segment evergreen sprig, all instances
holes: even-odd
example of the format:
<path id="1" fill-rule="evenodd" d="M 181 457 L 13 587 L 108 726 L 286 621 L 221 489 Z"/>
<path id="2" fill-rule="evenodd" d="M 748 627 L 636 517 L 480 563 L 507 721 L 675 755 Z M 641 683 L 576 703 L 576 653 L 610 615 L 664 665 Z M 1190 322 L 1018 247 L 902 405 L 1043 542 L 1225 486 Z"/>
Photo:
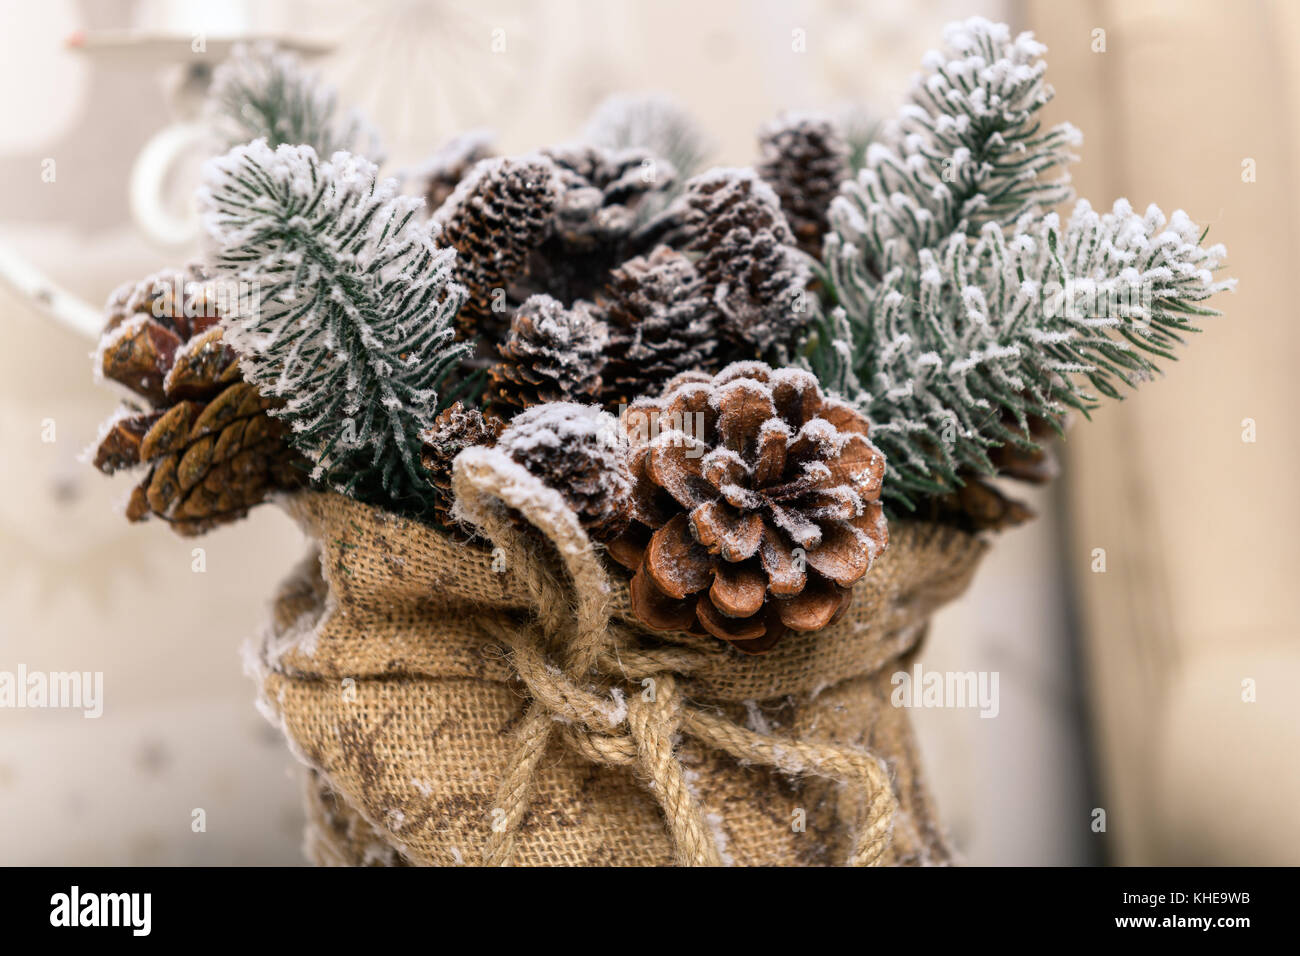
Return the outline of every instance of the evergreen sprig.
<path id="1" fill-rule="evenodd" d="M 379 164 L 385 159 L 377 132 L 356 111 L 340 112 L 338 91 L 315 73 L 305 69 L 298 56 L 265 42 L 251 45 L 239 44 L 233 48 L 230 58 L 216 69 L 205 107 L 216 133 L 221 151 L 262 138 L 273 149 L 281 144 L 313 146 L 318 156 L 327 157 L 340 150 L 360 154 Z"/>
<path id="2" fill-rule="evenodd" d="M 323 162 L 311 147 L 282 145 L 273 151 L 261 139 L 209 162 L 200 196 L 210 248 L 209 264 L 217 278 L 239 280 L 245 308 L 225 320 L 227 341 L 240 352 L 244 376 L 284 406 L 272 412 L 292 424 L 292 442 L 316 464 L 312 477 L 355 497 L 409 513 L 428 513 L 433 492 L 421 470 L 420 437 L 439 412 L 438 387 L 470 348 L 453 342 L 453 318 L 466 293 L 452 278 L 455 251 L 436 247 L 431 225 L 420 216 L 421 200 L 399 195 L 396 180 L 379 180 L 374 163 L 343 152 Z"/>
<path id="3" fill-rule="evenodd" d="M 829 305 L 807 347 L 809 361 L 826 385 L 854 401 L 873 422 L 872 436 L 889 458 L 885 493 L 893 511 L 911 508 L 921 496 L 949 493 L 973 473 L 993 473 L 988 449 L 1009 443 L 1033 449 L 1027 419 L 1038 416 L 1060 428 L 1069 409 L 1084 411 L 1151 376 L 1200 316 L 1218 314 L 1197 304 L 1233 284 L 1212 279 L 1225 254 L 1222 246 L 1203 247 L 1197 229 L 1181 210 L 1168 221 L 1154 205 L 1141 217 L 1122 200 L 1103 216 L 1081 201 L 1065 226 L 1045 210 L 1071 196 L 1067 175 L 1052 175 L 1072 159 L 1067 150 L 1080 136 L 1068 123 L 1045 130 L 1038 113 L 1052 96 L 1044 81 L 1043 47 L 1026 34 L 1013 38 L 1006 26 L 975 18 L 949 27 L 946 52 L 929 54 L 925 71 L 889 135 L 868 148 L 866 165 L 832 203 L 823 259 L 823 283 Z"/>

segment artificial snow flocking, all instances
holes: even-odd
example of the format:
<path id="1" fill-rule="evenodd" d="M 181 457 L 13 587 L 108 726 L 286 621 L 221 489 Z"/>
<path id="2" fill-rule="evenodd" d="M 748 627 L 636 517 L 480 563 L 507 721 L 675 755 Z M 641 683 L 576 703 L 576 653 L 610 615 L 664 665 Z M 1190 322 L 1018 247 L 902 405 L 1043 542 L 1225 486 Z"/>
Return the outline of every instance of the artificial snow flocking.
<path id="1" fill-rule="evenodd" d="M 1081 200 L 1064 226 L 1049 209 L 1072 195 L 1063 168 L 1080 134 L 1067 124 L 1044 128 L 1039 111 L 1051 100 L 1040 44 L 1027 34 L 1013 37 L 1007 27 L 976 18 L 949 27 L 946 51 L 926 56 L 925 70 L 897 119 L 868 150 L 865 166 L 832 203 L 823 260 L 827 307 L 804 351 L 826 385 L 846 396 L 866 413 L 889 464 L 885 496 L 895 509 L 910 510 L 928 496 L 947 496 L 973 476 L 997 472 L 992 452 L 1009 444 L 1030 453 L 1042 445 L 1038 420 L 1059 431 L 1069 410 L 1084 411 L 1151 376 L 1198 316 L 1218 314 L 1198 304 L 1233 283 L 1212 278 L 1224 255 L 1222 246 L 1203 246 L 1197 229 L 1181 210 L 1168 219 L 1154 206 L 1138 216 L 1123 199 L 1102 216 Z"/>
<path id="2" fill-rule="evenodd" d="M 419 215 L 421 200 L 398 195 L 396 181 L 379 179 L 375 165 L 342 151 L 323 161 L 310 146 L 280 146 L 273 151 L 260 139 L 209 163 L 200 197 L 214 278 L 246 286 L 247 312 L 225 318 L 226 338 L 239 353 L 244 377 L 284 405 L 274 412 L 291 426 L 291 441 L 314 464 L 313 479 L 359 497 L 412 513 L 428 513 L 435 494 L 420 464 L 421 434 L 430 428 L 438 411 L 438 386 L 457 366 L 469 347 L 454 342 L 453 318 L 466 293 L 453 279 L 454 251 L 437 246 L 432 225 Z"/>

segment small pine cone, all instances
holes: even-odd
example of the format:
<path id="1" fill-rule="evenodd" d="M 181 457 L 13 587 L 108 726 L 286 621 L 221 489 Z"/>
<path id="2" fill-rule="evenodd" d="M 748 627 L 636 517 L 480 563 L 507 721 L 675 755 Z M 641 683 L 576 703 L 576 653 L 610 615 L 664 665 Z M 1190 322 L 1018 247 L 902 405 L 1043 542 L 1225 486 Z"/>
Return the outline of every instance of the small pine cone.
<path id="1" fill-rule="evenodd" d="M 1057 461 L 1051 443 L 1057 434 L 1051 422 L 1041 417 L 1030 415 L 1026 417 L 1027 430 L 1022 428 L 1017 414 L 1006 410 L 1000 420 L 1007 434 L 1019 436 L 1020 441 L 1033 443 L 1036 447 L 1028 448 L 1013 439 L 988 450 L 988 456 L 994 470 L 993 476 L 971 472 L 961 475 L 962 485 L 951 492 L 928 500 L 928 519 L 953 526 L 970 533 L 1005 530 L 1025 523 L 1035 517 L 1035 512 L 1022 502 L 1008 497 L 991 481 L 991 477 L 1008 478 L 1032 484 L 1045 484 L 1058 474 Z"/>
<path id="2" fill-rule="evenodd" d="M 782 244 L 793 245 L 794 237 L 781 210 L 779 197 L 753 170 L 742 168 L 717 168 L 690 179 L 682 198 L 684 208 L 683 219 L 690 231 L 690 248 L 706 252 L 719 243 L 733 230 L 744 228 L 754 235 L 768 231 Z"/>
<path id="3" fill-rule="evenodd" d="M 669 162 L 654 159 L 649 152 L 638 149 L 611 150 L 592 146 L 582 145 L 550 148 L 543 152 L 554 162 L 558 172 L 559 196 L 549 237 L 530 257 L 527 276 L 514 293 L 520 298 L 541 291 L 567 303 L 592 297 L 607 279 L 610 270 L 628 255 L 629 242 L 649 201 L 660 202 L 677 178 Z"/>
<path id="4" fill-rule="evenodd" d="M 494 416 L 485 416 L 477 409 L 468 409 L 459 400 L 439 413 L 431 429 L 423 435 L 422 461 L 431 483 L 439 493 L 434 506 L 434 515 L 437 522 L 444 527 L 453 527 L 455 523 L 451 516 L 453 499 L 452 486 L 452 463 L 459 453 L 470 446 L 494 446 L 505 424 Z"/>
<path id="5" fill-rule="evenodd" d="M 457 316 L 458 328 L 462 340 L 484 333 L 490 342 L 499 343 L 505 339 L 508 313 L 505 308 L 505 291 L 524 271 L 532 251 L 542 244 L 549 232 L 559 195 L 556 167 L 549 159 L 539 156 L 481 160 L 441 206 L 434 218 L 441 228 L 439 244 L 457 249 L 456 276 L 470 294 Z"/>
<path id="6" fill-rule="evenodd" d="M 305 474 L 302 459 L 286 444 L 287 427 L 267 413 L 274 405 L 241 378 L 235 353 L 224 344 L 212 292 L 195 273 L 169 272 L 117 290 L 109 299 L 107 328 L 99 353 L 100 372 L 145 399 L 152 410 L 129 408 L 106 425 L 93 462 L 105 474 L 146 464 L 150 471 L 133 492 L 126 513 L 132 522 L 157 515 L 179 533 L 192 536 L 239 518 L 274 491 L 301 486 Z"/>
<path id="7" fill-rule="evenodd" d="M 987 531 L 1001 531 L 1026 523 L 1036 515 L 1025 503 L 1007 497 L 990 482 L 976 475 L 967 475 L 961 487 L 948 494 L 928 499 L 928 513 L 923 516 L 929 521 L 952 526 L 971 534 Z"/>
<path id="8" fill-rule="evenodd" d="M 625 531 L 632 506 L 626 444 L 620 439 L 617 420 L 597 407 L 566 402 L 537 405 L 517 416 L 500 437 L 498 447 L 546 485 L 560 494 L 576 514 L 583 527 L 594 540 L 606 542 Z"/>
<path id="9" fill-rule="evenodd" d="M 543 153 L 551 158 L 559 170 L 562 189 L 555 220 L 555 235 L 565 245 L 573 249 L 590 249 L 626 239 L 636 224 L 638 204 L 650 194 L 670 189 L 676 179 L 675 169 L 665 160 L 657 160 L 647 151 L 640 149 L 611 150 L 589 145 L 547 148 Z"/>
<path id="10" fill-rule="evenodd" d="M 126 283 L 111 293 L 105 306 L 106 318 L 100 351 L 98 372 L 107 378 L 117 381 L 155 405 L 166 403 L 168 396 L 164 383 L 179 348 L 188 340 L 205 332 L 219 322 L 215 299 L 196 266 L 186 270 L 164 270 L 137 282 Z M 132 324 L 129 334 L 118 332 L 126 323 Z"/>
<path id="11" fill-rule="evenodd" d="M 812 256 L 820 256 L 823 238 L 828 226 L 827 212 L 840 184 L 850 176 L 849 147 L 830 118 L 812 115 L 788 114 L 763 129 L 760 134 L 761 161 L 756 170 L 779 196 L 781 206 L 799 247 Z"/>
<path id="12" fill-rule="evenodd" d="M 609 339 L 607 326 L 599 312 L 591 303 L 579 302 L 569 309 L 547 295 L 534 295 L 513 314 L 507 342 L 499 348 L 500 359 L 489 371 L 489 394 L 492 407 L 515 411 L 548 402 L 577 401 L 594 402 L 600 394 L 605 354 Z"/>
<path id="13" fill-rule="evenodd" d="M 492 156 L 492 134 L 485 130 L 475 130 L 454 137 L 442 145 L 422 168 L 418 174 L 425 184 L 426 207 L 431 214 L 437 211 L 475 165 L 479 162 Z"/>
<path id="14" fill-rule="evenodd" d="M 684 371 L 709 368 L 716 343 L 711 311 L 703 293 L 703 283 L 689 257 L 661 245 L 649 256 L 630 259 L 611 272 L 610 280 L 598 300 L 610 328 L 609 357 L 603 373 L 603 403 L 608 407 L 659 391 L 667 381 Z"/>
<path id="15" fill-rule="evenodd" d="M 691 180 L 682 199 L 689 236 L 687 249 L 701 253 L 696 266 L 705 283 L 706 296 L 718 311 L 716 321 L 725 359 L 742 359 L 760 357 L 776 345 L 790 345 L 811 317 L 806 301 L 806 290 L 812 279 L 811 269 L 794 245 L 794 237 L 782 213 L 777 195 L 750 170 L 717 169 Z"/>
<path id="16" fill-rule="evenodd" d="M 789 630 L 811 633 L 827 625 L 848 607 L 852 588 L 887 545 L 888 529 L 880 498 L 886 460 L 868 438 L 869 422 L 851 406 L 823 395 L 813 374 L 798 369 L 773 369 L 759 362 L 740 362 L 703 382 L 698 374 L 682 375 L 658 400 L 638 402 L 625 416 L 633 482 L 632 526 L 608 547 L 612 558 L 635 572 L 630 585 L 631 610 L 650 629 L 710 633 L 749 654 L 770 649 Z"/>
<path id="17" fill-rule="evenodd" d="M 1011 440 L 989 451 L 989 457 L 998 475 L 1033 484 L 1044 484 L 1056 477 L 1060 471 L 1053 446 L 1057 433 L 1051 422 L 1043 418 L 1031 415 L 1027 417 L 1028 434 L 1022 432 L 1014 415 L 1004 414 L 1003 423 L 1011 431 L 1021 435 L 1036 447 L 1030 448 Z"/>

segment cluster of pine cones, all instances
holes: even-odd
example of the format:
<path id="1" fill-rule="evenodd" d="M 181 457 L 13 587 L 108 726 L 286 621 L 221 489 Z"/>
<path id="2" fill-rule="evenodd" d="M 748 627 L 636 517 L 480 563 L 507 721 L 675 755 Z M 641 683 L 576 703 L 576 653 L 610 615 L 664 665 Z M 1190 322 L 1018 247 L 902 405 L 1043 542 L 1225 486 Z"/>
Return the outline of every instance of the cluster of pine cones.
<path id="1" fill-rule="evenodd" d="M 853 586 L 887 544 L 887 526 L 879 498 L 885 463 L 860 412 L 822 393 L 813 375 L 784 365 L 814 314 L 812 258 L 820 253 L 831 201 L 850 172 L 849 149 L 830 119 L 797 114 L 764 128 L 756 168 L 716 169 L 688 178 L 646 148 L 572 145 L 516 156 L 493 156 L 489 137 L 473 133 L 449 143 L 424 170 L 424 191 L 440 244 L 456 249 L 456 277 L 468 294 L 457 318 L 457 336 L 476 346 L 450 386 L 466 399 L 443 409 L 425 436 L 422 452 L 438 526 L 457 534 L 451 491 L 452 462 L 464 448 L 495 445 L 566 499 L 590 534 L 630 573 L 632 610 L 650 628 L 711 634 L 750 654 L 765 651 L 789 631 L 816 631 L 844 612 Z M 238 357 L 222 340 L 221 307 L 201 271 L 191 267 L 123 287 L 111 296 L 98 370 L 133 393 L 123 412 L 106 426 L 94 456 L 101 471 L 144 470 L 126 508 L 132 521 L 155 516 L 188 535 L 237 519 L 273 493 L 303 487 L 311 480 L 268 401 L 240 376 Z M 994 525 L 1008 515 L 974 482 L 966 500 L 935 501 L 935 518 L 980 515 L 975 527 Z M 1014 459 L 1007 466 L 1031 473 L 1042 463 Z"/>
<path id="2" fill-rule="evenodd" d="M 860 413 L 823 395 L 811 373 L 765 365 L 762 359 L 787 356 L 811 319 L 811 254 L 819 253 L 830 201 L 849 172 L 846 148 L 829 120 L 794 116 L 763 131 L 759 169 L 715 169 L 679 183 L 677 170 L 645 150 L 572 147 L 467 163 L 467 143 L 450 143 L 429 177 L 428 196 L 443 200 L 433 215 L 445 242 L 457 250 L 457 277 L 469 292 L 458 334 L 477 343 L 476 360 L 488 383 L 479 410 L 459 404 L 444 411 L 426 438 L 424 462 L 435 485 L 449 491 L 453 458 L 468 446 L 494 444 L 564 497 L 589 532 L 631 573 L 632 611 L 650 628 L 711 634 L 748 653 L 761 653 L 790 631 L 816 631 L 845 611 L 855 583 L 887 543 L 887 527 L 879 499 L 885 464 Z"/>
<path id="3" fill-rule="evenodd" d="M 478 343 L 479 363 L 488 370 L 487 408 L 503 416 L 546 401 L 570 400 L 613 406 L 647 393 L 682 371 L 719 368 L 733 360 L 760 358 L 775 347 L 792 345 L 811 317 L 806 295 L 812 276 L 774 190 L 751 170 L 716 170 L 685 182 L 677 199 L 655 216 L 642 215 L 641 207 L 678 186 L 675 169 L 643 150 L 580 146 L 484 160 L 470 170 L 434 214 L 443 241 L 457 250 L 456 276 L 470 294 L 459 315 L 459 334 Z"/>
<path id="4" fill-rule="evenodd" d="M 470 293 L 457 323 L 461 338 L 477 342 L 475 365 L 487 383 L 478 408 L 449 408 L 427 438 L 423 460 L 435 485 L 449 488 L 451 461 L 464 447 L 491 441 L 522 411 L 547 403 L 594 405 L 611 412 L 658 391 L 682 373 L 714 373 L 736 361 L 764 359 L 791 349 L 812 318 L 810 253 L 819 250 L 829 204 L 848 171 L 847 148 L 828 119 L 795 115 L 762 131 L 759 169 L 715 169 L 685 180 L 670 162 L 640 147 L 564 146 L 515 157 L 494 157 L 481 135 L 454 139 L 426 169 L 426 193 L 443 242 L 457 250 L 457 278 Z M 437 517 L 451 525 L 444 506 Z"/>

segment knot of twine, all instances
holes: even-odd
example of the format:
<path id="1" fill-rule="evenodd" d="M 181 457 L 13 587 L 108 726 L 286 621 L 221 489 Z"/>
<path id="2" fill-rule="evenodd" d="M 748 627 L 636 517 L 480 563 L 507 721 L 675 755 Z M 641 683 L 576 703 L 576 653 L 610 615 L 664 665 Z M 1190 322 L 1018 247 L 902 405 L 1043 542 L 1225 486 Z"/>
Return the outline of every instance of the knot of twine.
<path id="1" fill-rule="evenodd" d="M 814 774 L 856 789 L 862 795 L 848 865 L 878 865 L 890 842 L 896 803 L 883 762 L 866 751 L 753 731 L 685 700 L 680 679 L 712 660 L 710 653 L 678 647 L 640 647 L 633 631 L 612 620 L 611 585 L 589 539 L 558 493 L 546 493 L 526 471 L 495 449 L 475 448 L 462 453 L 454 463 L 453 488 L 461 516 L 474 522 L 505 554 L 529 591 L 537 619 L 523 625 L 506 615 L 491 612 L 476 624 L 507 645 L 512 665 L 531 697 L 497 793 L 493 826 L 483 855 L 487 865 L 509 865 L 533 792 L 539 764 L 554 734 L 572 751 L 597 764 L 630 768 L 645 782 L 662 811 L 678 865 L 721 866 L 723 861 L 702 807 L 676 751 L 682 734 L 747 764 L 767 765 L 792 774 Z M 546 535 L 569 575 L 565 582 L 534 541 L 513 522 L 501 505 L 514 509 Z"/>

